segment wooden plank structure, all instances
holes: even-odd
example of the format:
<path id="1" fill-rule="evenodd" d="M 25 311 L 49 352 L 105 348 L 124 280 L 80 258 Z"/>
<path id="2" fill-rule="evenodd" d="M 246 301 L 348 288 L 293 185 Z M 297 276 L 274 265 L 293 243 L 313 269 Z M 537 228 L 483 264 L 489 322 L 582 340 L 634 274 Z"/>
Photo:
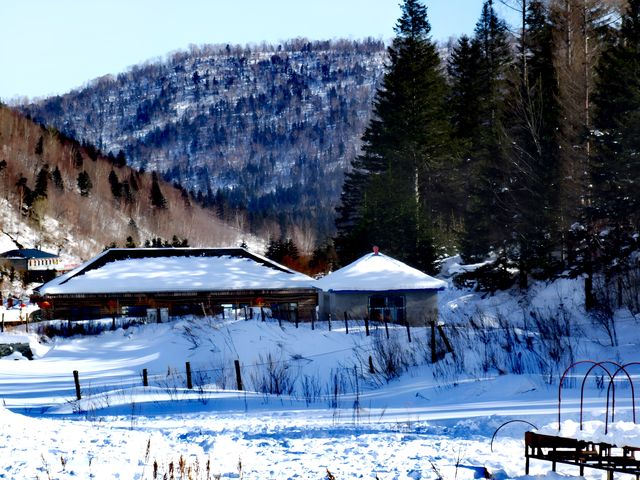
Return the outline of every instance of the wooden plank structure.
<path id="1" fill-rule="evenodd" d="M 525 432 L 525 473 L 529 475 L 530 459 L 537 459 L 551 462 L 554 473 L 558 463 L 579 467 L 579 474 L 583 476 L 585 467 L 606 471 L 608 480 L 613 480 L 613 473 L 621 473 L 635 475 L 637 480 L 640 480 L 640 447 L 630 446 L 618 446 L 605 443 L 551 435 L 545 435 L 534 432 Z M 608 433 L 609 417 L 613 421 L 615 417 L 615 383 L 618 376 L 627 381 L 630 387 L 633 423 L 636 421 L 635 389 L 633 379 L 627 370 L 633 366 L 640 366 L 640 362 L 632 362 L 624 364 L 606 360 L 605 361 L 582 360 L 573 363 L 566 369 L 561 377 L 558 388 L 558 427 L 560 432 L 561 424 L 561 409 L 563 384 L 569 373 L 578 366 L 585 365 L 590 366 L 582 377 L 580 393 L 580 431 L 583 427 L 584 396 L 586 381 L 595 369 L 600 369 L 608 378 L 604 430 L 604 434 Z"/>
<path id="2" fill-rule="evenodd" d="M 530 459 L 537 459 L 551 462 L 554 473 L 558 463 L 579 467 L 579 474 L 583 477 L 585 467 L 607 471 L 607 480 L 613 480 L 613 473 L 622 473 L 635 475 L 636 479 L 640 479 L 640 460 L 638 456 L 640 448 L 627 446 L 618 447 L 605 443 L 594 442 L 563 437 L 539 434 L 534 432 L 525 432 L 525 474 L 529 475 Z"/>

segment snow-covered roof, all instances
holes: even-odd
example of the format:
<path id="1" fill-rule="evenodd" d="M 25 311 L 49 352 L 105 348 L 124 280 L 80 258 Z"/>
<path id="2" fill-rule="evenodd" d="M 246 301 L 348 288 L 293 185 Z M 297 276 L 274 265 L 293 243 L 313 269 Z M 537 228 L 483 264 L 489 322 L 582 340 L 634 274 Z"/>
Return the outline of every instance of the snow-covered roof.
<path id="1" fill-rule="evenodd" d="M 405 290 L 443 290 L 446 286 L 446 282 L 432 277 L 393 258 L 380 253 L 370 253 L 350 264 L 322 278 L 315 283 L 316 287 L 326 291 L 382 291 Z"/>
<path id="2" fill-rule="evenodd" d="M 37 288 L 39 295 L 162 292 L 184 292 L 225 290 L 266 290 L 299 288 L 303 289 L 314 288 L 313 279 L 270 260 L 240 248 L 192 249 L 186 248 L 166 249 L 111 249 L 69 272 Z"/>
<path id="3" fill-rule="evenodd" d="M 8 258 L 33 259 L 56 258 L 59 256 L 54 254 L 50 253 L 37 249 L 14 249 L 0 254 L 1 257 Z"/>

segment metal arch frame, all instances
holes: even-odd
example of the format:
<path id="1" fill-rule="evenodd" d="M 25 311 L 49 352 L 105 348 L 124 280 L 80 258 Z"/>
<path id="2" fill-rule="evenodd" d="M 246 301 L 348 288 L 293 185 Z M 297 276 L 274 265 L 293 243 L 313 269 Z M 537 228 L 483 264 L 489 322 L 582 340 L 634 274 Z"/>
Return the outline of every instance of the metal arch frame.
<path id="1" fill-rule="evenodd" d="M 601 362 L 597 362 L 591 366 L 584 376 L 582 381 L 581 388 L 580 415 L 580 430 L 583 430 L 583 413 L 584 393 L 584 389 L 587 379 L 593 370 L 598 367 L 602 368 L 609 376 L 609 382 L 607 390 L 607 394 L 605 416 L 605 435 L 608 431 L 609 411 L 610 404 L 611 405 L 612 415 L 612 421 L 615 413 L 615 385 L 613 382 L 614 377 L 608 369 L 604 367 L 604 364 L 610 364 L 616 366 L 619 370 L 622 366 L 616 362 L 610 361 L 603 361 Z M 611 404 L 609 398 L 609 392 L 611 392 Z"/>
<path id="2" fill-rule="evenodd" d="M 590 360 L 582 360 L 573 363 L 566 368 L 561 377 L 559 382 L 558 389 L 558 432 L 561 428 L 561 411 L 562 391 L 562 387 L 565 379 L 570 371 L 575 367 L 582 364 L 589 364 L 594 365 L 599 362 L 597 362 Z"/>
<path id="3" fill-rule="evenodd" d="M 635 387 L 632 378 L 628 372 L 627 368 L 633 366 L 640 365 L 640 362 L 630 362 L 623 365 L 613 374 L 613 381 L 620 371 L 624 372 L 630 384 L 631 389 L 632 411 L 632 418 L 634 423 L 636 423 L 636 417 L 635 394 Z M 612 416 L 612 421 L 614 421 L 613 414 Z M 608 390 L 611 386 L 611 383 L 608 388 Z"/>
<path id="4" fill-rule="evenodd" d="M 493 451 L 493 443 L 497 435 L 498 431 L 502 429 L 504 427 L 512 423 L 524 423 L 532 427 L 536 430 L 538 430 L 538 427 L 529 421 L 517 419 L 513 419 L 506 422 L 501 425 L 495 430 L 491 439 L 490 445 L 490 449 L 492 453 Z"/>
<path id="5" fill-rule="evenodd" d="M 584 389 L 587 379 L 593 370 L 598 367 L 605 371 L 609 377 L 609 383 L 607 389 L 607 396 L 605 416 L 605 435 L 608 431 L 609 411 L 610 402 L 609 401 L 611 392 L 611 417 L 613 422 L 615 418 L 615 378 L 621 371 L 624 372 L 631 387 L 633 421 L 636 422 L 635 403 L 635 390 L 633 381 L 626 368 L 635 365 L 640 365 L 640 362 L 632 362 L 622 365 L 616 362 L 610 361 L 604 361 L 598 362 L 591 360 L 581 360 L 573 363 L 566 369 L 561 377 L 558 388 L 558 432 L 561 428 L 561 413 L 562 387 L 565 379 L 570 371 L 577 366 L 583 364 L 590 364 L 591 366 L 588 371 L 584 374 L 581 385 L 580 416 L 580 430 L 583 430 L 583 417 Z M 604 365 L 615 365 L 617 369 L 613 375 Z"/>

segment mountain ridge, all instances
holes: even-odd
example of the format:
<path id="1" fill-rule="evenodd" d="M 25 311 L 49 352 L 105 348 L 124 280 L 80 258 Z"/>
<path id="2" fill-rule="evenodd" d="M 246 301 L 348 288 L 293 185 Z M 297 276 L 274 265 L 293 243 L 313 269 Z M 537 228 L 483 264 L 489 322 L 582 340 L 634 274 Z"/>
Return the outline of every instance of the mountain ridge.
<path id="1" fill-rule="evenodd" d="M 304 250 L 333 232 L 334 209 L 341 190 L 344 172 L 359 151 L 360 137 L 370 118 L 373 96 L 383 73 L 386 51 L 383 43 L 375 40 L 310 42 L 305 39 L 295 39 L 278 46 L 202 46 L 175 53 L 162 62 L 145 62 L 115 76 L 107 76 L 88 82 L 85 87 L 21 107 L 22 111 L 41 123 L 54 126 L 67 135 L 93 143 L 106 152 L 123 151 L 130 165 L 141 170 L 157 170 L 169 181 L 181 184 L 203 205 L 215 207 L 224 219 L 243 213 L 243 222 L 264 236 L 293 236 Z"/>

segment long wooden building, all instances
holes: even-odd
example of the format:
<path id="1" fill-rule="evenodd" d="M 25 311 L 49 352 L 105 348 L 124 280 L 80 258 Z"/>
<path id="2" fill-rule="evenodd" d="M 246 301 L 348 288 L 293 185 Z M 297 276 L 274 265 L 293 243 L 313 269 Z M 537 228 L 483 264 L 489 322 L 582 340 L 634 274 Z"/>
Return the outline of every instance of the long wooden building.
<path id="1" fill-rule="evenodd" d="M 136 248 L 132 249 L 110 249 L 69 272 L 35 289 L 34 300 L 40 304 L 45 318 L 75 320 L 119 316 L 146 316 L 150 311 L 165 312 L 172 316 L 191 314 L 200 315 L 218 314 L 228 309 L 236 310 L 248 307 L 258 307 L 284 319 L 311 320 L 318 303 L 318 292 L 311 278 L 242 248 Z"/>

